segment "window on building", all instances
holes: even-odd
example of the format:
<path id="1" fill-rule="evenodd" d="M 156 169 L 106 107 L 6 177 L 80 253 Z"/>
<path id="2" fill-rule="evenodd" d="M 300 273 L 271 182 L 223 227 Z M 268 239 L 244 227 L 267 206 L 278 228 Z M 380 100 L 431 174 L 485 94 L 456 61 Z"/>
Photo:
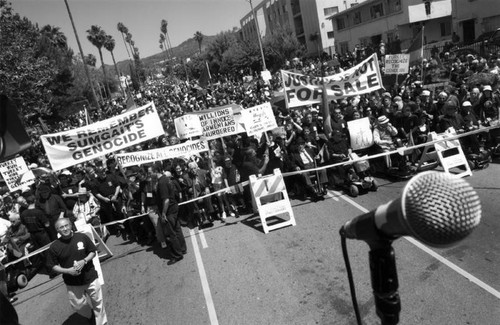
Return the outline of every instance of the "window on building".
<path id="1" fill-rule="evenodd" d="M 360 24 L 362 20 L 361 19 L 361 11 L 358 11 L 354 13 L 353 23 L 356 25 L 356 24 Z"/>
<path id="2" fill-rule="evenodd" d="M 395 31 L 389 31 L 391 32 L 387 32 L 387 42 L 390 43 L 396 40 L 396 35 L 397 35 Z"/>
<path id="3" fill-rule="evenodd" d="M 344 29 L 346 28 L 345 23 L 344 17 L 340 17 L 336 19 L 337 23 L 337 29 L 340 30 Z"/>
<path id="4" fill-rule="evenodd" d="M 370 37 L 359 38 L 360 43 L 359 43 L 362 48 L 366 47 L 370 45 L 371 41 Z"/>
<path id="5" fill-rule="evenodd" d="M 330 31 L 326 33 L 328 34 L 327 35 L 328 39 L 333 39 L 334 37 L 334 31 Z"/>
<path id="6" fill-rule="evenodd" d="M 349 49 L 348 42 L 340 42 L 339 45 L 339 50 L 340 54 L 342 54 L 343 55 L 348 53 L 349 51 Z"/>
<path id="7" fill-rule="evenodd" d="M 397 12 L 401 10 L 401 0 L 392 0 L 390 1 L 389 2 L 389 13 L 392 13 Z"/>
<path id="8" fill-rule="evenodd" d="M 371 18 L 374 19 L 381 17 L 384 15 L 383 7 L 382 3 L 381 3 L 374 5 L 370 7 L 370 10 Z"/>
<path id="9" fill-rule="evenodd" d="M 446 36 L 450 36 L 451 34 L 451 22 L 447 21 L 449 22 L 442 22 L 440 23 L 441 35 L 442 37 Z"/>
<path id="10" fill-rule="evenodd" d="M 330 16 L 339 12 L 338 7 L 339 6 L 335 6 L 335 7 L 324 8 L 324 15 L 325 17 Z"/>

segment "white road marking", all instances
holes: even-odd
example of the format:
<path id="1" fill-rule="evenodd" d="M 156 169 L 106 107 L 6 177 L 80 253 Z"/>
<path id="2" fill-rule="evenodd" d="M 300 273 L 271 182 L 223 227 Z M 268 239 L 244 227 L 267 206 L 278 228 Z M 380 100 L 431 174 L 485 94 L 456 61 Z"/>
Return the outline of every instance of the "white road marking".
<path id="1" fill-rule="evenodd" d="M 338 195 L 332 195 L 330 194 L 331 190 L 328 190 L 328 194 L 326 195 L 327 197 L 332 199 L 338 202 L 339 200 L 337 196 Z"/>
<path id="2" fill-rule="evenodd" d="M 495 289 L 461 268 L 435 252 L 421 243 L 414 239 L 410 237 L 403 237 L 408 241 L 414 245 L 430 255 L 439 261 L 467 279 L 471 282 L 474 283 L 488 292 L 498 299 L 500 299 L 500 292 Z M 339 196 L 346 201 L 364 213 L 370 212 L 368 210 L 344 195 L 340 192 L 332 191 L 334 194 Z"/>
<path id="3" fill-rule="evenodd" d="M 206 238 L 202 229 L 199 229 L 198 232 L 200 239 L 203 250 L 204 249 L 208 248 L 208 244 L 207 243 Z"/>
<path id="4" fill-rule="evenodd" d="M 207 278 L 200 252 L 196 238 L 195 233 L 191 228 L 190 231 L 190 235 L 192 243 L 194 253 L 199 273 L 203 291 L 205 299 L 211 325 L 219 325 L 215 308 L 211 294 L 210 289 Z"/>

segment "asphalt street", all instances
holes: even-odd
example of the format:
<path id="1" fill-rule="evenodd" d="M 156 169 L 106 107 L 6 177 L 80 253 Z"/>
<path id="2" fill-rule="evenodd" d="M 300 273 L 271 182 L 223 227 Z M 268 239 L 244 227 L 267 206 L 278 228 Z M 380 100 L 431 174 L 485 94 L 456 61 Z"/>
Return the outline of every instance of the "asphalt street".
<path id="1" fill-rule="evenodd" d="M 341 248 L 339 230 L 344 223 L 359 215 L 399 196 L 405 183 L 379 179 L 380 190 L 351 198 L 330 190 L 325 200 L 315 203 L 293 200 L 292 204 L 297 225 L 279 229 L 264 235 L 258 217 L 248 215 L 238 218 L 228 218 L 225 224 L 218 222 L 203 231 L 184 229 L 189 252 L 183 261 L 169 266 L 166 252 L 157 245 L 143 246 L 114 237 L 108 239 L 108 245 L 114 255 L 102 263 L 105 283 L 104 294 L 109 324 L 210 324 L 356 324 Z M 500 314 L 500 212 L 500 165 L 495 163 L 485 170 L 477 171 L 467 179 L 474 187 L 481 198 L 483 213 L 480 225 L 468 238 L 447 249 L 428 248 L 411 239 L 401 238 L 392 243 L 396 253 L 401 303 L 400 324 L 414 325 L 499 324 Z M 47 275 L 40 274 L 33 278 L 25 289 L 18 291 L 16 306 L 22 324 L 88 324 L 72 311 L 67 301 L 65 287 L 60 276 L 50 280 Z M 355 281 L 357 297 L 363 324 L 381 324 L 376 314 L 371 286 L 367 243 L 350 239 L 347 244 Z"/>

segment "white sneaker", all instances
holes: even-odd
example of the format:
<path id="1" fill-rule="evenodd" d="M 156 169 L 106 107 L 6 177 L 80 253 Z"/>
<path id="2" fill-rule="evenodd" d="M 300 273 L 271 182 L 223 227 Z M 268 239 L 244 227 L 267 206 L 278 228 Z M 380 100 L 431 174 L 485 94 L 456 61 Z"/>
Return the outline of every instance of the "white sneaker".
<path id="1" fill-rule="evenodd" d="M 225 210 L 222 214 L 222 219 L 226 219 L 227 216 Z"/>
<path id="2" fill-rule="evenodd" d="M 165 249 L 166 247 L 167 249 L 167 245 L 166 242 L 161 242 L 161 248 Z"/>

